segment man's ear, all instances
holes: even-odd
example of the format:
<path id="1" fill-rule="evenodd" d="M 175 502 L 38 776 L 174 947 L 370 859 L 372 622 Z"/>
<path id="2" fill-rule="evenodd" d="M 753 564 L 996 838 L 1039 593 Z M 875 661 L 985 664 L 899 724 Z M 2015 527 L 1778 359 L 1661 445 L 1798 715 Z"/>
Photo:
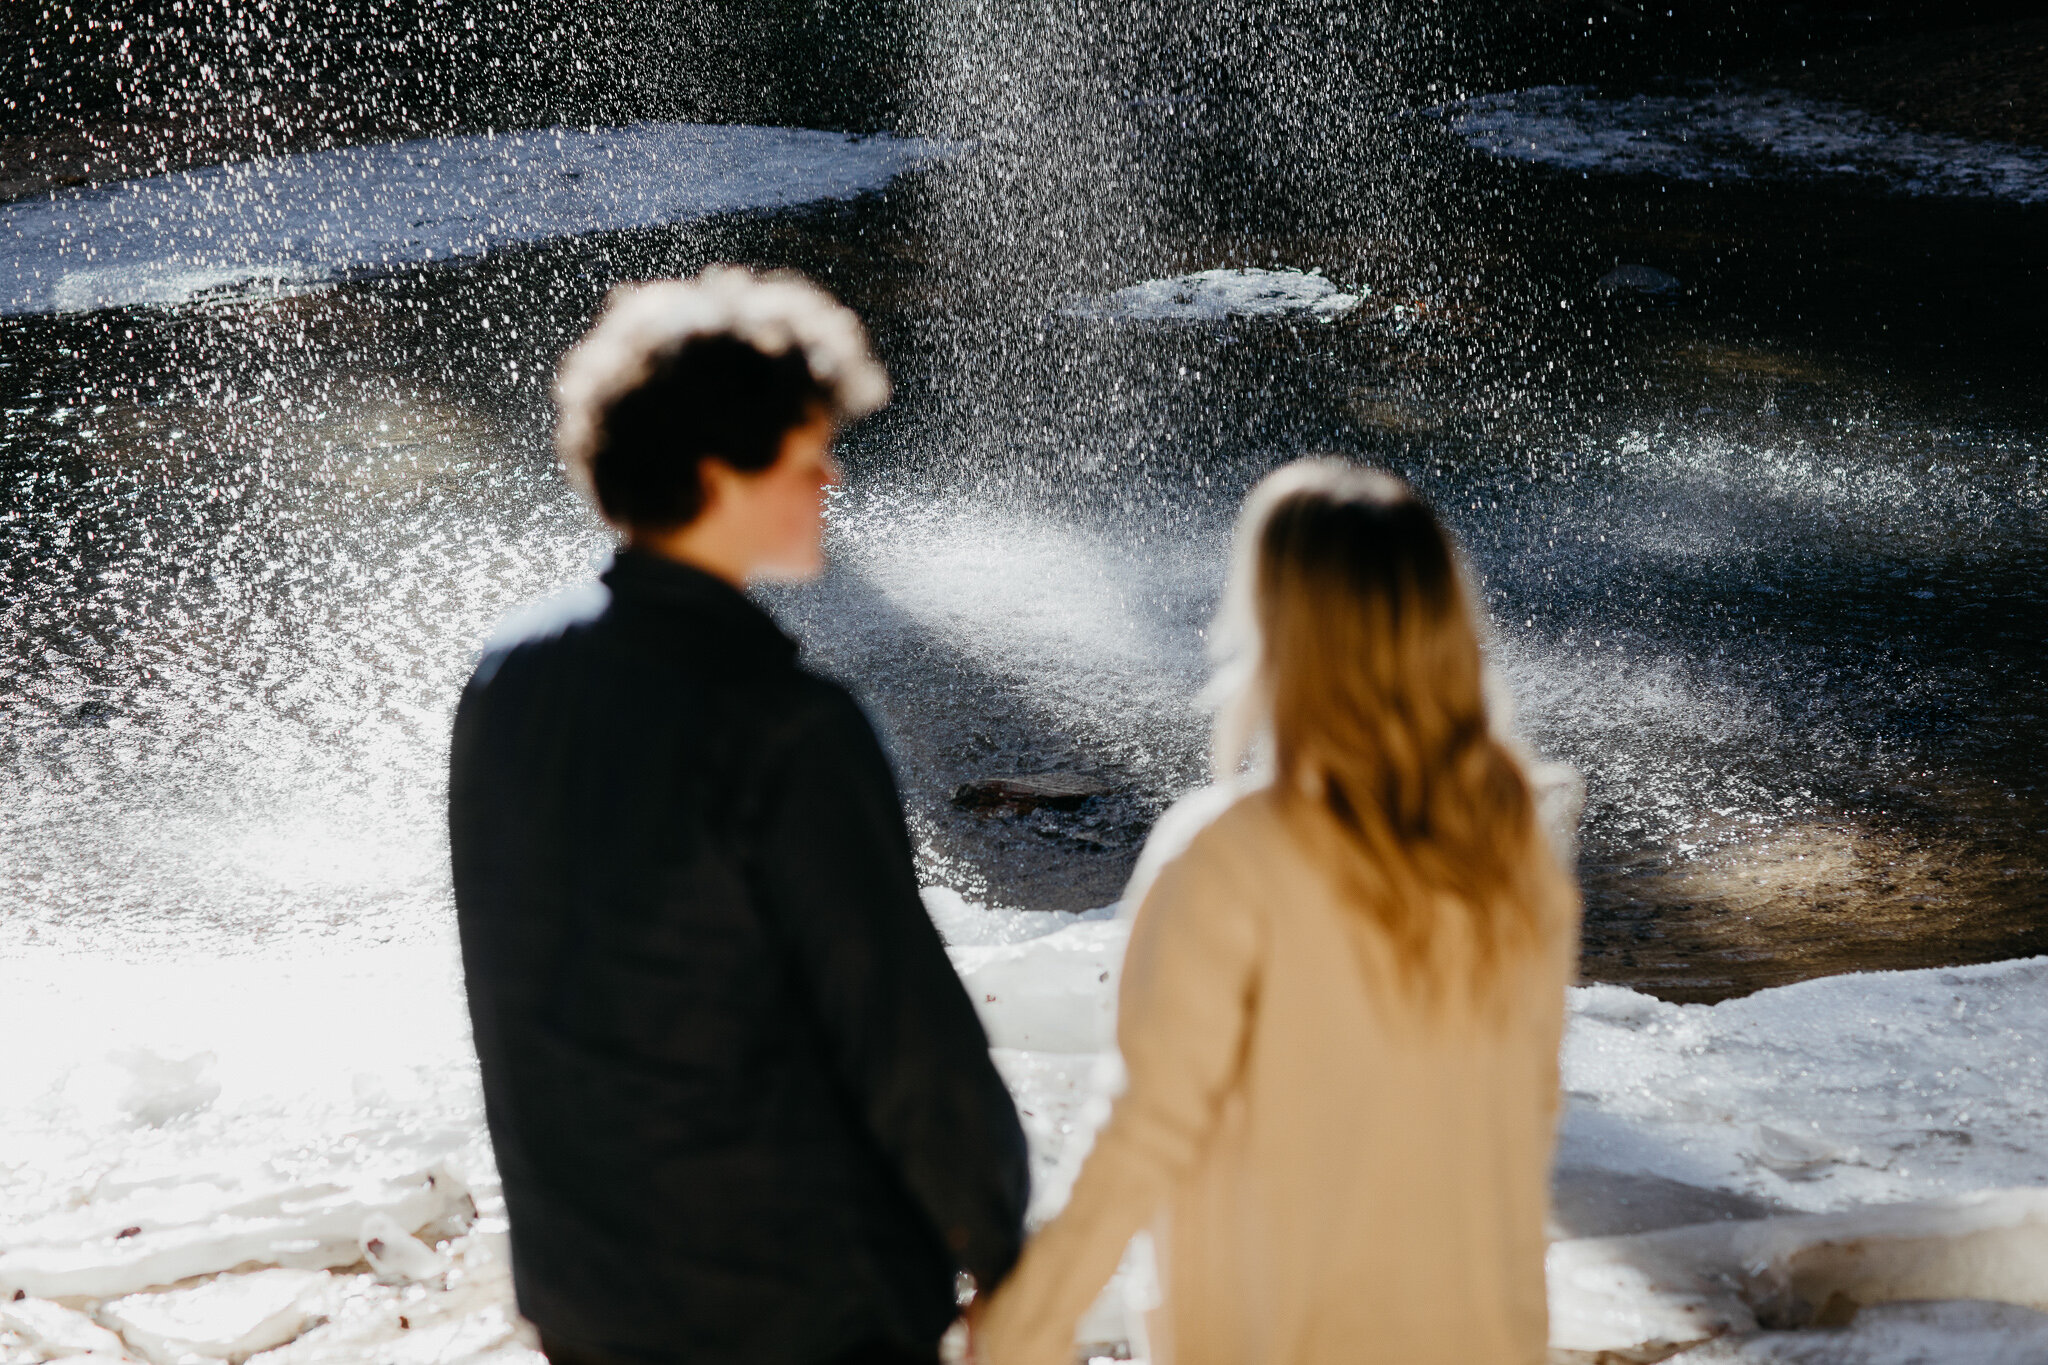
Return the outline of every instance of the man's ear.
<path id="1" fill-rule="evenodd" d="M 701 500 L 698 517 L 706 516 L 729 495 L 729 491 L 740 478 L 739 471 L 721 457 L 708 455 L 700 458 L 697 469 Z"/>

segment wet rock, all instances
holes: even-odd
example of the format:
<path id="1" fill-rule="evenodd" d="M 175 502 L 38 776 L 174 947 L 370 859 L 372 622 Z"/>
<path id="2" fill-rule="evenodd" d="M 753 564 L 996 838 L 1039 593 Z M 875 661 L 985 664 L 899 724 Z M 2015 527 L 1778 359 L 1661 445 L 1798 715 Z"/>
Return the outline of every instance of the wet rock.
<path id="1" fill-rule="evenodd" d="M 1076 810 L 1090 799 L 1120 790 L 1122 783 L 1078 773 L 1054 772 L 1040 774 L 996 776 L 974 779 L 955 786 L 950 798 L 955 807 L 986 814 L 1023 814 L 1041 809 Z"/>
<path id="2" fill-rule="evenodd" d="M 1441 427 L 1441 421 L 1425 407 L 1403 396 L 1380 390 L 1363 389 L 1352 392 L 1346 405 L 1351 415 L 1364 427 L 1400 436 L 1428 435 Z"/>
<path id="3" fill-rule="evenodd" d="M 119 713 L 110 702 L 101 699 L 90 699 L 80 704 L 64 718 L 64 724 L 75 727 L 104 727 Z"/>
<path id="4" fill-rule="evenodd" d="M 1660 297 L 1675 295 L 1683 288 L 1681 282 L 1677 277 L 1656 268 L 1638 264 L 1623 264 L 1610 271 L 1599 279 L 1598 286 L 1602 291 L 1611 294 L 1630 293 Z"/>

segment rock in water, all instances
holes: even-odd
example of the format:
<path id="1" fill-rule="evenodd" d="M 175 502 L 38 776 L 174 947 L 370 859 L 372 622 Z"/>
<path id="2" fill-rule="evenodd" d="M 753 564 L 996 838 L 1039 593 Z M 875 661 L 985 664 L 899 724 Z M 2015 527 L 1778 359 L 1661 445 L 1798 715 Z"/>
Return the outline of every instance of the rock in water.
<path id="1" fill-rule="evenodd" d="M 1683 286 L 1677 277 L 1656 268 L 1638 264 L 1623 264 L 1599 278 L 1598 287 L 1606 293 L 1621 293 L 1628 292 L 1656 296 L 1666 296 L 1678 293 Z"/>
<path id="2" fill-rule="evenodd" d="M 1023 814 L 1042 808 L 1074 810 L 1091 798 L 1117 791 L 1121 784 L 1082 774 L 1055 772 L 1027 775 L 998 776 L 975 779 L 956 786 L 950 797 L 955 806 L 984 813 Z"/>

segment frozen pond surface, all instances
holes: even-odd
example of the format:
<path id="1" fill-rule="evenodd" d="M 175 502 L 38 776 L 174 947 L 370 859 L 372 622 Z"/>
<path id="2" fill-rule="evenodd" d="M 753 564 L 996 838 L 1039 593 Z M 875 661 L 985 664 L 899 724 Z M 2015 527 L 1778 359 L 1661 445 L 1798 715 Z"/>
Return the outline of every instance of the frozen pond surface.
<path id="1" fill-rule="evenodd" d="M 1723 90 L 1705 87 L 1680 93 L 1609 98 L 1583 86 L 1544 86 L 1472 98 L 1436 111 L 1469 145 L 1494 155 L 1578 171 L 1631 174 L 1701 182 L 1792 176 L 1844 178 L 1912 195 L 1982 197 L 2020 203 L 2048 203 L 2048 150 L 1908 130 L 1876 114 L 1779 90 Z"/>
<path id="2" fill-rule="evenodd" d="M 1303 450 L 1333 450 L 1401 470 L 1436 501 L 1469 548 L 1492 617 L 1493 649 L 1533 746 L 1587 774 L 1588 973 L 1699 1000 L 1830 970 L 2015 956 L 2043 948 L 2041 798 L 2026 753 L 2044 739 L 2048 485 L 2037 409 L 1982 363 L 1859 354 L 1830 319 L 1857 279 L 1789 297 L 1785 337 L 1738 319 L 1843 254 L 1787 234 L 1769 202 L 1713 195 L 1738 225 L 1695 257 L 1655 254 L 1687 291 L 1641 303 L 1595 285 L 1612 270 L 1485 211 L 1437 230 L 1429 268 L 1397 266 L 1364 229 L 1201 228 L 1109 260 L 1041 255 L 1075 226 L 992 212 L 1050 162 L 994 140 L 934 163 L 927 144 L 780 130 L 641 126 L 607 133 L 499 135 L 433 167 L 422 142 L 291 162 L 346 181 L 372 161 L 403 169 L 390 200 L 435 226 L 414 237 L 362 228 L 397 254 L 371 278 L 0 321 L 0 475 L 8 484 L 0 663 L 10 724 L 0 740 L 0 899 L 24 940 L 144 956 L 172 945 L 318 937 L 360 944 L 432 934 L 447 910 L 440 798 L 447 717 L 474 650 L 502 614 L 591 573 L 608 542 L 552 471 L 544 426 L 551 365 L 613 281 L 736 259 L 811 269 L 864 309 L 899 380 L 898 404 L 850 438 L 827 580 L 770 601 L 818 662 L 862 691 L 896 751 L 927 880 L 1016 907 L 1078 910 L 1113 899 L 1153 813 L 1203 776 L 1202 645 L 1236 499 L 1262 469 Z M 1045 767 L 1086 771 L 1120 788 L 1081 813 L 992 820 L 950 806 L 960 780 Z M 565 233 L 434 268 L 426 259 L 500 230 L 470 219 L 486 150 L 513 180 L 588 164 L 574 187 L 519 209 L 514 236 Z M 210 219 L 232 241 L 258 242 L 279 201 L 248 178 L 273 161 L 87 192 L 108 206 L 193 183 L 241 187 Z M 1647 205 L 1574 207 L 1580 182 L 1517 166 L 1513 203 L 1588 214 L 1587 234 L 1700 211 L 1660 192 Z M 1724 275 L 1745 233 L 1795 274 Z M 1992 280 L 1974 308 L 2022 307 Z M 1834 220 L 1793 205 L 1800 231 Z M 289 222 L 320 221 L 316 195 Z"/>
<path id="3" fill-rule="evenodd" d="M 804 129 L 643 122 L 618 129 L 545 128 L 272 156 L 0 205 L 0 315 L 185 302 L 199 295 L 324 282 L 364 272 L 481 255 L 490 249 L 550 238 L 674 223 L 715 213 L 805 203 L 873 190 L 935 150 L 930 145 L 885 135 L 863 139 Z"/>

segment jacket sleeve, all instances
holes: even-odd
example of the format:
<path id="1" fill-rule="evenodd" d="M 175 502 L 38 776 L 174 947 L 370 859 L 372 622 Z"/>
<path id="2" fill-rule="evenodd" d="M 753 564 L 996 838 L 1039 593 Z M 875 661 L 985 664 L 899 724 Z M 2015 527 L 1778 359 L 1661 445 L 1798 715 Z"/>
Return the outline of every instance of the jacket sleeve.
<path id="1" fill-rule="evenodd" d="M 986 1035 L 918 894 L 911 848 L 890 767 L 867 721 L 853 701 L 836 692 L 804 716 L 768 758 L 759 867 L 765 912 L 815 1013 L 831 1064 L 877 1142 L 959 1262 L 985 1287 L 999 1283 L 1017 1259 L 1028 1192 L 1028 1154 L 1014 1103 L 990 1059 Z"/>
<path id="2" fill-rule="evenodd" d="M 1224 1096 L 1240 1071 L 1262 942 L 1258 922 L 1199 842 L 1159 870 L 1136 915 L 1120 984 L 1118 1036 L 1128 1082 L 1078 1176 L 1068 1206 L 1031 1242 L 1013 1275 L 991 1302 L 977 1333 L 981 1358 L 991 1365 L 1069 1365 L 1078 1321 L 1115 1269 L 1130 1237 L 1155 1217 L 1173 1189 L 1191 1171 L 1216 1121 Z"/>

